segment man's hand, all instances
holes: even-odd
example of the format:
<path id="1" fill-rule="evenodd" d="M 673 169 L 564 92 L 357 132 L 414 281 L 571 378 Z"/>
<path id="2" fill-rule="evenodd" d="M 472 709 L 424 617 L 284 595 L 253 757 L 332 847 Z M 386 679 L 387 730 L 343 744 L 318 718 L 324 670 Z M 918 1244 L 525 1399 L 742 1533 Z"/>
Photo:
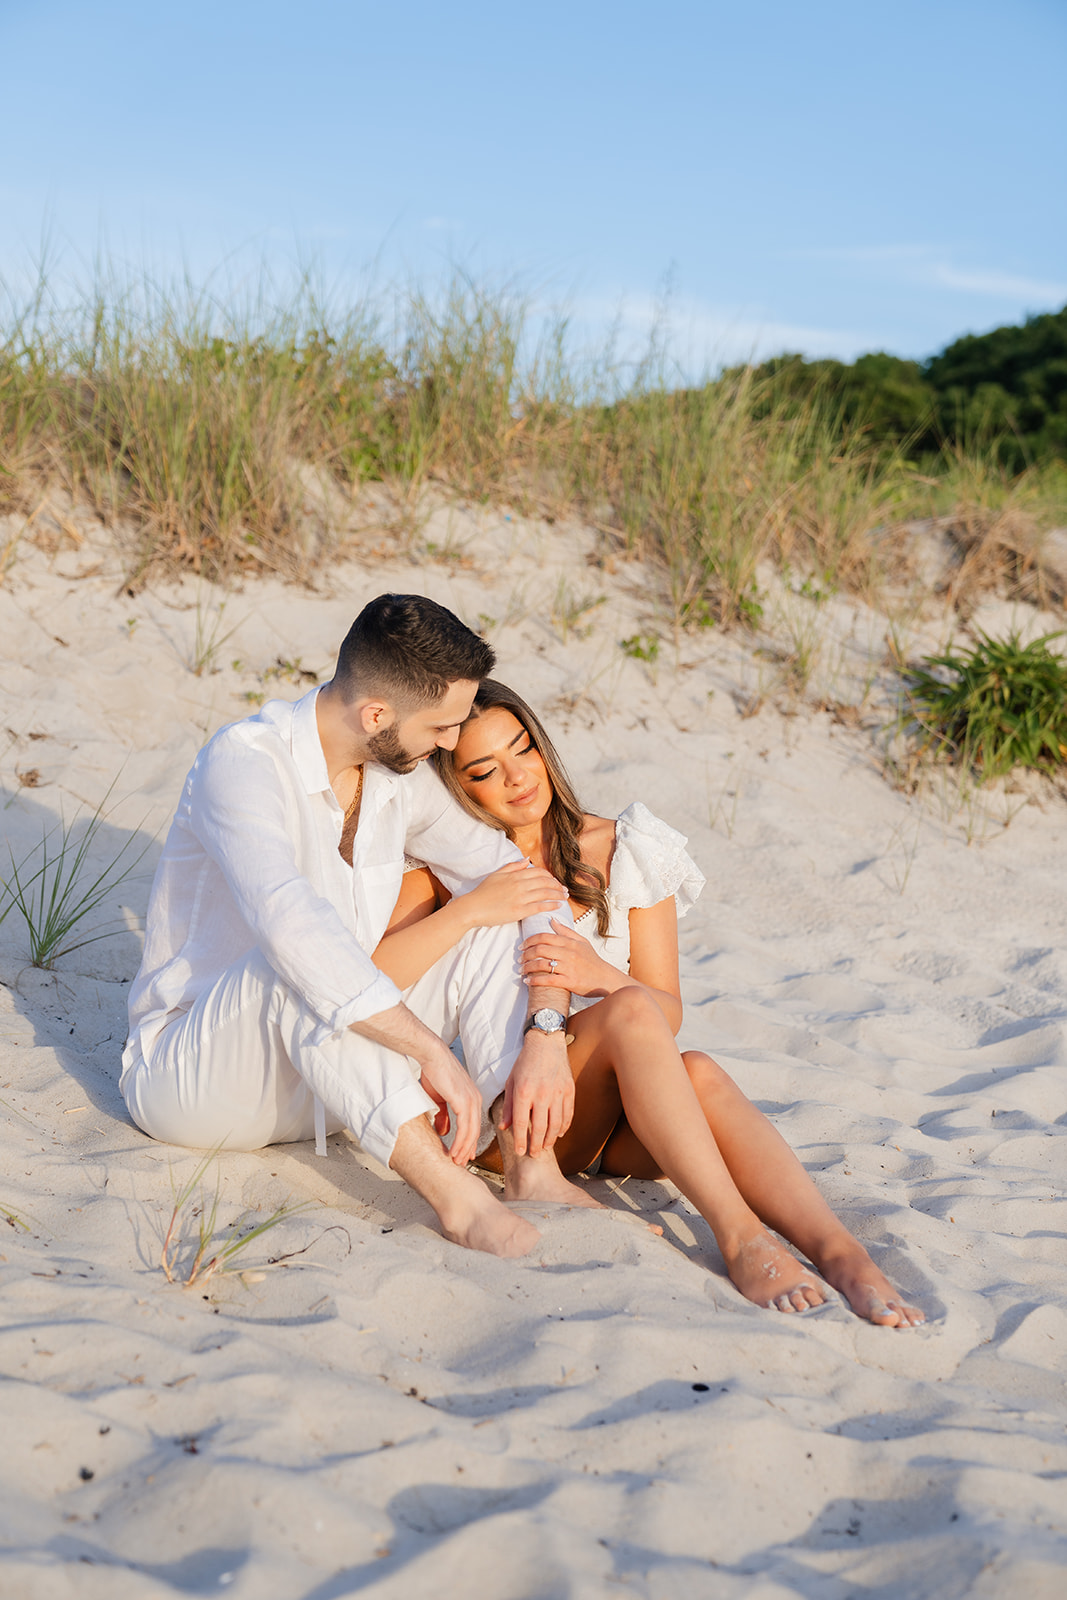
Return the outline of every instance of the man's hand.
<path id="1" fill-rule="evenodd" d="M 480 1093 L 450 1050 L 440 1043 L 439 1052 L 434 1052 L 433 1059 L 421 1061 L 421 1086 L 438 1107 L 433 1124 L 438 1135 L 446 1135 L 455 1118 L 455 1136 L 449 1154 L 455 1165 L 466 1166 L 474 1157 L 481 1125 L 482 1103 Z"/>
<path id="2" fill-rule="evenodd" d="M 575 1092 L 563 1033 L 546 1035 L 532 1029 L 528 1034 L 505 1089 L 500 1126 L 512 1130 L 516 1154 L 536 1156 L 553 1145 L 569 1128 L 573 1116 Z"/>
<path id="3" fill-rule="evenodd" d="M 470 927 L 491 927 L 520 921 L 537 913 L 556 912 L 567 902 L 567 890 L 548 872 L 523 861 L 508 863 L 487 876 L 476 888 L 457 898 L 457 903 Z"/>
<path id="4" fill-rule="evenodd" d="M 456 1165 L 465 1166 L 474 1158 L 481 1121 L 481 1097 L 467 1073 L 439 1038 L 402 1003 L 350 1026 L 354 1032 L 414 1060 L 419 1068 L 422 1087 L 438 1108 L 434 1118 L 434 1129 L 441 1135 L 447 1133 L 454 1119 L 456 1134 L 449 1156 Z"/>

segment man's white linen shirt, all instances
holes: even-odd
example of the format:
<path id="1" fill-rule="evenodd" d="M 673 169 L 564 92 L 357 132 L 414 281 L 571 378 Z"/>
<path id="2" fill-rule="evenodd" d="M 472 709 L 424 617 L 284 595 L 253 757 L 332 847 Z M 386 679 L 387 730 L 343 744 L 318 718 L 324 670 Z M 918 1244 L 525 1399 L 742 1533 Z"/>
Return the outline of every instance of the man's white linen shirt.
<path id="1" fill-rule="evenodd" d="M 310 1042 L 317 1042 L 401 1002 L 399 990 L 371 959 L 396 903 L 406 853 L 426 863 L 454 895 L 469 891 L 489 873 L 522 856 L 506 837 L 466 815 L 425 762 L 403 777 L 369 762 L 365 768 L 360 816 L 350 867 L 338 853 L 344 816 L 330 783 L 316 720 L 317 688 L 294 703 L 270 701 L 254 716 L 219 730 L 198 756 L 187 778 L 155 876 L 148 913 L 144 956 L 129 997 L 130 1034 L 123 1065 L 128 1065 L 136 1038 L 145 1057 L 167 1020 L 189 1009 L 231 965 L 257 947 L 319 1020 Z M 523 923 L 526 934 L 544 927 L 548 918 L 538 917 Z M 557 916 L 570 923 L 566 905 Z"/>

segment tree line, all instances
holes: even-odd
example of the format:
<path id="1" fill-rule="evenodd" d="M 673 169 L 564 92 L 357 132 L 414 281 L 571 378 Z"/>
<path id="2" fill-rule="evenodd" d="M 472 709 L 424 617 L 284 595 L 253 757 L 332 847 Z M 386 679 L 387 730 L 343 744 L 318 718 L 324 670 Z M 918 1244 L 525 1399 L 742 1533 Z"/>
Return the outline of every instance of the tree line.
<path id="1" fill-rule="evenodd" d="M 1028 317 L 1021 325 L 1004 326 L 982 335 L 965 335 L 923 362 L 902 359 L 884 352 L 866 353 L 850 364 L 835 360 L 806 360 L 799 354 L 783 354 L 757 366 L 759 404 L 769 409 L 794 400 L 799 405 L 821 400 L 836 412 L 843 432 L 860 431 L 877 445 L 899 450 L 918 461 L 947 447 L 994 447 L 1004 465 L 1015 470 L 1054 457 L 1067 458 L 1067 305 L 1061 311 Z"/>

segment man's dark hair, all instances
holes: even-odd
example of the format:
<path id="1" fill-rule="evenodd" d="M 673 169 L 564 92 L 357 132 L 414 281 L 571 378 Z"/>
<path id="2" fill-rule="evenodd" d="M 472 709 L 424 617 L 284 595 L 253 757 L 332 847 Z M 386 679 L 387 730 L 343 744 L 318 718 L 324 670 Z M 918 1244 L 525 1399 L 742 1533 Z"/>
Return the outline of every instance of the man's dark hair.
<path id="1" fill-rule="evenodd" d="M 392 706 L 407 708 L 440 700 L 450 684 L 459 680 L 478 682 L 492 671 L 496 659 L 493 650 L 450 611 L 432 600 L 417 595 L 381 594 L 359 613 L 340 648 L 334 682 L 347 702 L 368 695 L 379 695 Z"/>

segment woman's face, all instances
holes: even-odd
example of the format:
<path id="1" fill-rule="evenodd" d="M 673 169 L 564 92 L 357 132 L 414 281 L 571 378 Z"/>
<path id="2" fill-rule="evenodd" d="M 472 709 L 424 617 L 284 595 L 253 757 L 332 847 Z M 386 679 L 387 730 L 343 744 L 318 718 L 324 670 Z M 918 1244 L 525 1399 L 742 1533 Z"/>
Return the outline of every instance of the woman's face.
<path id="1" fill-rule="evenodd" d="M 523 726 L 510 711 L 502 707 L 492 707 L 463 726 L 452 758 L 460 786 L 477 803 L 512 830 L 538 822 L 545 816 L 554 795 L 545 765 Z"/>

